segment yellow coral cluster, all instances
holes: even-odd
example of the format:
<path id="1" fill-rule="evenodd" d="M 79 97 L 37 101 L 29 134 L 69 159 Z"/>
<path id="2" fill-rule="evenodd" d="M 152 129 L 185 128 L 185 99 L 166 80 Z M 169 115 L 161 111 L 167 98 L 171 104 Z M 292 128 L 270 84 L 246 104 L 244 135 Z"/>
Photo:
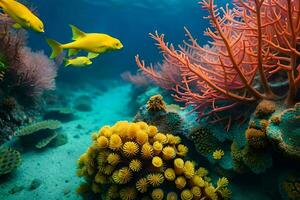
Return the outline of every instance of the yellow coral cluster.
<path id="1" fill-rule="evenodd" d="M 181 199 L 183 200 L 208 198 L 213 200 L 224 199 L 224 191 L 229 191 L 227 188 L 228 180 L 224 178 L 219 179 L 216 187 L 211 183 L 207 177 L 208 171 L 203 168 L 195 169 L 195 163 L 184 159 L 188 151 L 188 147 L 180 143 L 181 141 L 180 137 L 169 134 L 160 133 L 156 127 L 147 124 L 143 122 L 131 123 L 122 120 L 111 127 L 107 126 L 102 127 L 97 134 L 92 134 L 93 143 L 81 157 L 78 161 L 78 176 L 83 176 L 89 186 L 89 190 L 105 199 L 119 199 L 124 200 L 147 199 L 161 200 L 164 199 Z M 78 191 L 87 191 L 86 187 L 81 186 Z"/>
<path id="2" fill-rule="evenodd" d="M 215 160 L 219 160 L 223 158 L 222 157 L 224 156 L 224 151 L 222 150 L 217 150 L 213 152 L 213 157 Z"/>

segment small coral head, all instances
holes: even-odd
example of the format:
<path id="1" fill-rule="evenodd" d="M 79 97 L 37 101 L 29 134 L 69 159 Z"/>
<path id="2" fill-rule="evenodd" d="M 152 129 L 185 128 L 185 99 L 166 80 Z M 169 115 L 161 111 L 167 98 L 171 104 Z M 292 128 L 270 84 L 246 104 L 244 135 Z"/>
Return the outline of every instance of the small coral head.
<path id="1" fill-rule="evenodd" d="M 147 103 L 147 110 L 150 111 L 162 111 L 166 112 L 167 109 L 166 104 L 164 101 L 162 96 L 158 94 L 159 95 L 155 95 L 151 97 L 150 97 L 149 101 Z"/>

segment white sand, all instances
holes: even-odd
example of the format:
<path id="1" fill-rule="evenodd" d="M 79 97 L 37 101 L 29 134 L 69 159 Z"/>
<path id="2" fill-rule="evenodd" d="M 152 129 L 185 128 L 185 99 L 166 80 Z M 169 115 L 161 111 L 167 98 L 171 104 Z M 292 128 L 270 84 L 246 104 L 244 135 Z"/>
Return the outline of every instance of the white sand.
<path id="1" fill-rule="evenodd" d="M 0 184 L 0 200 L 60 200 L 64 199 L 77 200 L 81 199 L 79 195 L 76 194 L 75 190 L 79 185 L 81 180 L 76 175 L 76 162 L 80 155 L 86 150 L 89 145 L 91 140 L 90 135 L 93 130 L 97 130 L 102 126 L 108 124 L 112 124 L 119 120 L 130 120 L 130 117 L 126 113 L 129 99 L 130 85 L 125 85 L 114 88 L 93 99 L 93 112 L 77 112 L 78 119 L 64 124 L 61 131 L 67 134 L 69 140 L 67 144 L 56 148 L 48 148 L 43 151 L 35 151 L 25 152 L 22 156 L 22 164 L 13 174 L 10 179 Z M 35 190 L 31 191 L 28 190 L 32 180 L 36 178 L 42 180 L 42 185 Z M 15 186 L 23 186 L 26 188 L 16 194 L 9 194 L 9 191 Z M 83 95 L 89 95 L 88 91 L 76 93 L 78 96 Z M 79 123 L 84 128 L 82 129 L 76 128 Z M 68 194 L 64 195 L 65 190 L 69 190 Z M 74 138 L 75 134 L 79 136 L 79 138 Z"/>

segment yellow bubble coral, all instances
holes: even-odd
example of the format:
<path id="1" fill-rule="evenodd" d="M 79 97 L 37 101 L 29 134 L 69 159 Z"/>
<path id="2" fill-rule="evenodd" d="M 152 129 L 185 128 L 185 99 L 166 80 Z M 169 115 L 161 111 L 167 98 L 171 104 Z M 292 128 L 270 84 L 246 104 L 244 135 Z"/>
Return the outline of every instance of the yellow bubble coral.
<path id="1" fill-rule="evenodd" d="M 112 127 L 106 126 L 100 129 L 99 134 L 93 134 L 92 144 L 80 158 L 78 161 L 78 166 L 77 175 L 83 176 L 88 186 L 86 192 L 92 192 L 96 199 L 102 199 L 140 200 L 163 199 L 173 200 L 180 199 L 190 199 L 192 195 L 193 200 L 202 199 L 226 198 L 230 192 L 227 187 L 228 180 L 224 178 L 219 179 L 216 187 L 208 180 L 207 171 L 203 168 L 195 169 L 196 164 L 185 159 L 188 149 L 186 146 L 180 143 L 180 137 L 171 134 L 159 133 L 155 126 L 150 126 L 143 122 L 131 123 L 125 121 L 114 124 Z M 161 188 L 169 193 L 163 192 Z"/>
<path id="2" fill-rule="evenodd" d="M 187 155 L 188 151 L 188 147 L 184 145 L 180 144 L 177 146 L 177 155 L 183 157 Z"/>
<path id="3" fill-rule="evenodd" d="M 176 177 L 176 175 L 174 169 L 170 168 L 169 168 L 165 170 L 164 174 L 165 178 L 169 181 L 174 181 Z"/>
<path id="4" fill-rule="evenodd" d="M 190 161 L 186 161 L 184 165 L 184 174 L 186 178 L 190 179 L 195 175 L 195 171 L 194 164 Z"/>
<path id="5" fill-rule="evenodd" d="M 164 182 L 164 176 L 162 174 L 158 173 L 152 173 L 154 174 L 149 174 L 147 177 L 147 179 L 150 185 L 153 185 L 151 186 L 156 187 L 160 185 Z"/>
<path id="6" fill-rule="evenodd" d="M 141 149 L 141 153 L 143 158 L 145 159 L 149 159 L 153 157 L 154 153 L 153 147 L 148 143 L 147 143 L 143 145 Z"/>
<path id="7" fill-rule="evenodd" d="M 120 190 L 120 196 L 121 200 L 135 200 L 137 195 L 137 193 L 135 189 L 136 188 L 130 187 L 126 187 Z"/>
<path id="8" fill-rule="evenodd" d="M 163 148 L 162 142 L 161 144 L 159 141 L 155 141 L 153 144 L 154 155 L 155 154 L 156 155 L 160 154 Z"/>
<path id="9" fill-rule="evenodd" d="M 137 143 L 133 142 L 126 142 L 123 146 L 123 152 L 127 157 L 131 157 L 135 155 L 139 152 L 139 147 Z"/>
<path id="10" fill-rule="evenodd" d="M 158 132 L 158 130 L 156 126 L 152 126 L 152 125 L 148 127 L 148 133 L 149 137 L 154 137 Z"/>
<path id="11" fill-rule="evenodd" d="M 165 146 L 167 147 L 164 147 L 162 151 L 163 155 L 163 158 L 166 160 L 171 160 L 175 158 L 176 156 L 176 152 L 174 148 L 170 146 Z"/>
<path id="12" fill-rule="evenodd" d="M 215 188 L 212 186 L 206 186 L 204 190 L 206 195 L 212 200 L 217 200 L 218 198 L 218 196 L 217 196 Z"/>
<path id="13" fill-rule="evenodd" d="M 192 187 L 191 191 L 193 195 L 194 199 L 200 199 L 200 198 L 202 194 L 200 187 L 195 186 L 193 187 Z"/>
<path id="14" fill-rule="evenodd" d="M 95 180 L 93 180 L 97 183 L 105 184 L 107 181 L 107 180 L 106 176 L 100 173 L 97 173 L 95 177 Z"/>
<path id="15" fill-rule="evenodd" d="M 171 134 L 166 134 L 167 139 L 168 143 L 168 144 L 172 145 L 176 145 L 180 143 L 181 141 L 180 137 L 179 136 L 175 136 Z"/>
<path id="16" fill-rule="evenodd" d="M 185 171 L 184 167 L 184 163 L 183 159 L 179 158 L 176 158 L 174 161 L 174 165 L 175 173 L 178 175 L 180 175 Z"/>
<path id="17" fill-rule="evenodd" d="M 158 188 L 157 188 L 153 190 L 151 196 L 153 200 L 163 200 L 164 196 L 164 193 L 162 189 Z"/>
<path id="18" fill-rule="evenodd" d="M 196 170 L 195 174 L 201 177 L 207 176 L 208 174 L 208 170 L 202 167 L 201 167 L 197 170 Z"/>
<path id="19" fill-rule="evenodd" d="M 143 131 L 147 131 L 149 126 L 148 125 L 147 123 L 140 121 L 142 122 L 138 122 L 135 124 L 139 125 L 140 129 L 145 130 Z"/>
<path id="20" fill-rule="evenodd" d="M 107 195 L 108 199 L 115 199 L 119 198 L 119 196 L 118 187 L 116 185 L 112 185 L 108 188 Z"/>
<path id="21" fill-rule="evenodd" d="M 176 187 L 181 190 L 182 189 L 185 187 L 187 182 L 186 181 L 185 177 L 181 176 L 180 176 L 176 178 L 175 183 Z"/>
<path id="22" fill-rule="evenodd" d="M 136 186 L 137 190 L 141 193 L 143 193 L 147 192 L 148 186 L 148 182 L 147 178 L 143 178 L 139 179 L 136 183 Z"/>
<path id="23" fill-rule="evenodd" d="M 197 175 L 195 175 L 194 177 L 193 175 L 192 181 L 193 185 L 200 187 L 204 187 L 205 185 L 205 180 L 201 177 Z"/>
<path id="24" fill-rule="evenodd" d="M 156 156 L 152 158 L 152 164 L 153 166 L 158 168 L 163 166 L 163 162 L 161 158 L 157 156 Z"/>
<path id="25" fill-rule="evenodd" d="M 127 131 L 129 127 L 129 122 L 127 121 L 120 121 L 116 123 L 111 129 L 111 133 L 113 134 L 117 134 L 123 139 L 125 139 L 127 135 Z"/>
<path id="26" fill-rule="evenodd" d="M 109 148 L 113 150 L 117 150 L 122 148 L 122 140 L 120 136 L 116 134 L 114 134 L 110 137 Z"/>
<path id="27" fill-rule="evenodd" d="M 167 136 L 161 133 L 158 133 L 153 137 L 154 141 L 157 141 L 161 143 L 162 144 L 166 144 L 167 142 Z"/>
<path id="28" fill-rule="evenodd" d="M 136 159 L 135 159 L 131 161 L 130 160 L 129 167 L 133 172 L 137 172 L 141 170 L 142 166 L 142 162 L 140 160 Z"/>
<path id="29" fill-rule="evenodd" d="M 110 164 L 115 166 L 116 165 L 120 162 L 121 158 L 120 155 L 119 155 L 116 153 L 110 153 L 107 158 L 107 162 Z"/>
<path id="30" fill-rule="evenodd" d="M 178 195 L 174 192 L 169 192 L 167 195 L 167 200 L 178 200 Z"/>
<path id="31" fill-rule="evenodd" d="M 97 143 L 100 149 L 101 148 L 107 148 L 109 144 L 109 142 L 108 138 L 104 136 L 101 136 L 97 138 Z"/>
<path id="32" fill-rule="evenodd" d="M 181 199 L 184 200 L 192 200 L 193 198 L 193 193 L 188 189 L 186 189 L 182 191 L 181 194 Z"/>
<path id="33" fill-rule="evenodd" d="M 221 177 L 223 178 L 219 178 L 217 182 L 217 186 L 216 190 L 218 190 L 219 189 L 227 186 L 229 182 L 227 178 L 225 177 Z"/>
<path id="34" fill-rule="evenodd" d="M 213 152 L 213 158 L 216 160 L 220 160 L 224 155 L 224 151 L 222 150 L 217 150 Z"/>
<path id="35" fill-rule="evenodd" d="M 136 136 L 136 140 L 138 144 L 142 145 L 146 143 L 147 141 L 148 143 L 148 134 L 144 131 L 139 131 Z"/>
<path id="36" fill-rule="evenodd" d="M 129 182 L 130 181 L 132 177 L 132 173 L 128 167 L 124 167 L 118 170 L 113 173 L 113 179 L 116 183 L 120 184 L 124 184 Z"/>
<path id="37" fill-rule="evenodd" d="M 130 139 L 134 139 L 140 130 L 141 130 L 139 125 L 135 123 L 131 123 L 129 126 L 128 130 L 127 131 L 127 137 Z"/>
<path id="38" fill-rule="evenodd" d="M 111 175 L 113 173 L 114 169 L 114 167 L 110 165 L 108 165 L 104 166 L 103 170 L 104 168 L 103 173 L 106 175 Z"/>
<path id="39" fill-rule="evenodd" d="M 109 138 L 112 134 L 112 132 L 110 126 L 103 126 L 99 131 L 99 135 L 102 136 L 108 137 Z"/>

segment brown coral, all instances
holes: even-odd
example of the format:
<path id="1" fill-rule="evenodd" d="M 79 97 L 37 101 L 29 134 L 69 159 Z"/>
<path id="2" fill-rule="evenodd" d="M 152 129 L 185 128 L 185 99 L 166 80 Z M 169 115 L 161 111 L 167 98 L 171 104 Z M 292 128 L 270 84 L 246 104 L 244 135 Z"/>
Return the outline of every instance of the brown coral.
<path id="1" fill-rule="evenodd" d="M 160 95 L 155 95 L 151 97 L 147 103 L 147 110 L 150 111 L 162 111 L 166 112 L 167 111 L 167 107 L 165 102 L 164 101 L 162 96 Z"/>

